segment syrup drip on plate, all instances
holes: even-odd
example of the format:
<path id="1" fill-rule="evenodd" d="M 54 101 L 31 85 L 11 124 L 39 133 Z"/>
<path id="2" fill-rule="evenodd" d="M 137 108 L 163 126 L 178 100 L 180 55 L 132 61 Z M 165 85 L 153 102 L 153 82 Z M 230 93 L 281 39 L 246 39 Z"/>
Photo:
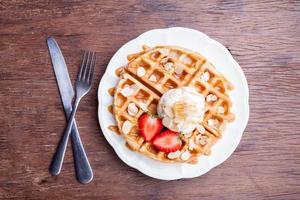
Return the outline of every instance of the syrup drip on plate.
<path id="1" fill-rule="evenodd" d="M 110 113 L 113 114 L 113 105 L 109 105 L 108 108 L 107 108 Z"/>
<path id="2" fill-rule="evenodd" d="M 108 89 L 108 93 L 113 97 L 115 92 L 115 88 L 113 87 Z"/>
<path id="3" fill-rule="evenodd" d="M 115 73 L 119 78 L 120 76 L 123 71 L 123 67 L 124 69 L 123 65 L 122 67 L 120 67 L 115 70 Z"/>
<path id="4" fill-rule="evenodd" d="M 108 129 L 120 135 L 121 134 L 118 127 L 115 125 L 110 125 L 109 124 Z M 123 67 L 124 66 L 120 67 L 115 70 L 115 73 L 119 78 L 120 76 L 123 71 Z M 115 88 L 113 87 L 112 89 L 111 87 L 108 91 L 109 94 L 113 97 L 115 92 Z M 109 105 L 108 108 L 107 108 L 109 112 L 113 114 L 113 105 Z"/>
<path id="5" fill-rule="evenodd" d="M 111 125 L 107 127 L 109 128 L 108 129 L 120 135 L 120 133 L 118 127 L 115 125 Z"/>

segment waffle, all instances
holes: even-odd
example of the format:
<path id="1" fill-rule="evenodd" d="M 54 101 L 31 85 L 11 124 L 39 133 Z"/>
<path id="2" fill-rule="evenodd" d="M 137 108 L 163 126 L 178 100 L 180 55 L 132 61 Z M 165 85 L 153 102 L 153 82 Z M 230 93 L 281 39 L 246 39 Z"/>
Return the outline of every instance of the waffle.
<path id="1" fill-rule="evenodd" d="M 153 48 L 143 46 L 143 51 L 128 56 L 129 63 L 123 69 L 120 80 L 116 88 L 114 99 L 113 111 L 121 135 L 125 138 L 127 145 L 131 150 L 139 152 L 154 159 L 165 162 L 181 162 L 196 163 L 198 156 L 202 154 L 209 155 L 212 145 L 221 137 L 227 122 L 233 122 L 234 116 L 230 111 L 232 104 L 229 95 L 229 91 L 233 89 L 233 86 L 223 75 L 216 71 L 215 67 L 201 55 L 186 49 L 174 46 L 157 46 Z M 143 137 L 139 135 L 138 128 L 138 118 L 146 111 L 157 114 L 156 107 L 161 96 L 167 91 L 173 88 L 183 87 L 184 86 L 195 87 L 206 99 L 206 110 L 202 124 L 197 127 L 192 133 L 182 136 L 182 148 L 177 152 L 170 155 L 154 148 L 151 143 L 145 141 Z"/>

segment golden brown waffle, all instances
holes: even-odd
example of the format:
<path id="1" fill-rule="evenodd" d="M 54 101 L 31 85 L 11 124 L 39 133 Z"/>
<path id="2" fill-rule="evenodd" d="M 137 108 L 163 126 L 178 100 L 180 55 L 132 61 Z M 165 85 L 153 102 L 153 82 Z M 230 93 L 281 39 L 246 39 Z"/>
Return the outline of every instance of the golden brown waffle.
<path id="1" fill-rule="evenodd" d="M 123 70 L 120 81 L 117 86 L 114 98 L 113 110 L 120 132 L 124 137 L 129 148 L 142 153 L 154 159 L 166 162 L 184 162 L 195 163 L 199 155 L 203 154 L 208 155 L 213 144 L 220 138 L 227 123 L 234 120 L 234 115 L 230 113 L 231 103 L 228 91 L 234 88 L 226 78 L 216 71 L 215 67 L 204 57 L 199 54 L 183 48 L 172 46 L 159 46 L 152 48 L 143 45 L 143 51 L 128 56 L 129 63 Z M 182 136 L 183 145 L 180 151 L 168 157 L 167 153 L 157 150 L 149 143 L 144 141 L 143 137 L 139 135 L 137 121 L 146 109 L 153 114 L 157 114 L 156 107 L 161 96 L 170 89 L 184 86 L 195 87 L 206 99 L 206 112 L 202 124 L 191 133 L 187 135 Z"/>

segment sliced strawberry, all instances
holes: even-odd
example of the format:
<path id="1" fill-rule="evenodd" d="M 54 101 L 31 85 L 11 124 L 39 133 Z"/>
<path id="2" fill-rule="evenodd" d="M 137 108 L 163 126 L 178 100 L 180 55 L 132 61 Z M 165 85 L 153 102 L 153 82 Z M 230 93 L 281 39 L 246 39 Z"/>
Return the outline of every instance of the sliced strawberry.
<path id="1" fill-rule="evenodd" d="M 139 124 L 140 135 L 142 135 L 145 139 L 147 141 L 151 141 L 156 135 L 160 133 L 163 128 L 162 122 L 160 118 L 155 117 L 152 115 L 145 113 L 139 118 L 138 124 Z"/>
<path id="2" fill-rule="evenodd" d="M 153 145 L 159 150 L 169 153 L 170 152 L 174 152 L 180 149 L 182 144 L 182 143 L 179 137 L 179 133 L 168 130 L 165 131 L 155 137 L 153 141 Z"/>

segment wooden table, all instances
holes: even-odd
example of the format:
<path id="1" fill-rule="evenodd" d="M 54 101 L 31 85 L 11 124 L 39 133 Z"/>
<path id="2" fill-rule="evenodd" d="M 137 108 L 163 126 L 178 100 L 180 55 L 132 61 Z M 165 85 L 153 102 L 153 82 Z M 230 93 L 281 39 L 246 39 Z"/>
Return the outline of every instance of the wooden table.
<path id="1" fill-rule="evenodd" d="M 265 1 L 213 1 L 209 2 L 183 1 L 130 1 L 126 2 L 116 1 L 28 1 L 17 0 L 13 1 L 0 1 L 0 162 L 0 199 L 11 199 L 152 199 L 300 199 L 300 71 L 300 1 Z M 202 31 L 227 46 L 245 72 L 250 87 L 250 120 L 240 144 L 234 153 L 226 162 L 200 177 L 188 180 L 162 181 L 148 177 L 124 164 L 116 155 L 101 133 L 97 117 L 97 100 L 96 95 L 98 84 L 112 55 L 120 46 L 147 30 L 173 26 L 184 26 Z M 71 79 L 74 80 L 81 61 L 82 49 L 87 48 L 99 52 L 100 57 L 96 71 L 96 78 L 91 92 L 82 101 L 77 116 L 79 129 L 94 172 L 94 181 L 87 185 L 80 185 L 75 178 L 71 148 L 68 149 L 61 175 L 53 178 L 48 171 L 50 161 L 65 125 L 65 119 L 45 40 L 50 35 L 54 36 L 60 44 L 68 66 Z"/>

